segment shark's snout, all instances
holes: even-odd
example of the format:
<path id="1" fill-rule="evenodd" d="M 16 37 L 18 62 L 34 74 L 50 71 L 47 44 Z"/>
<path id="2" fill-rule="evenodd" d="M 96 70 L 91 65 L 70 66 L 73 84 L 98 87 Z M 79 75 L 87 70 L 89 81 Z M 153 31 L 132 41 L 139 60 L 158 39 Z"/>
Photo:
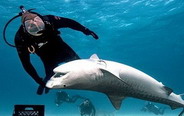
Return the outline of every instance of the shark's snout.
<path id="1" fill-rule="evenodd" d="M 49 81 L 46 83 L 46 87 L 49 88 L 53 88 L 53 82 L 52 81 Z"/>
<path id="2" fill-rule="evenodd" d="M 65 84 L 61 84 L 59 80 L 54 79 L 50 79 L 46 84 L 46 87 L 51 88 L 66 88 L 68 86 Z"/>

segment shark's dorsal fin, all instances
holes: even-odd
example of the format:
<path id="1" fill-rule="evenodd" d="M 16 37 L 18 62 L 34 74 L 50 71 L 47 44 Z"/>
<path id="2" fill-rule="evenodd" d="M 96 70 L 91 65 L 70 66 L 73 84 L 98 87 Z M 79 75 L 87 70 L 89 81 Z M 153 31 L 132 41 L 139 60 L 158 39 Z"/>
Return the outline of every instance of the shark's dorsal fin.
<path id="1" fill-rule="evenodd" d="M 179 94 L 182 98 L 184 95 L 184 93 L 180 94 Z"/>
<path id="2" fill-rule="evenodd" d="M 107 95 L 112 104 L 115 108 L 117 110 L 119 110 L 122 103 L 122 101 L 126 98 L 123 96 L 119 97 L 117 96 Z"/>
<path id="3" fill-rule="evenodd" d="M 96 55 L 98 54 L 95 54 L 91 55 L 90 59 L 97 59 L 98 60 L 100 58 Z"/>
<path id="4" fill-rule="evenodd" d="M 182 98 L 180 99 L 184 99 L 184 93 L 178 95 Z"/>
<path id="5" fill-rule="evenodd" d="M 167 95 L 169 95 L 174 91 L 172 89 L 166 86 L 163 86 L 166 91 Z"/>

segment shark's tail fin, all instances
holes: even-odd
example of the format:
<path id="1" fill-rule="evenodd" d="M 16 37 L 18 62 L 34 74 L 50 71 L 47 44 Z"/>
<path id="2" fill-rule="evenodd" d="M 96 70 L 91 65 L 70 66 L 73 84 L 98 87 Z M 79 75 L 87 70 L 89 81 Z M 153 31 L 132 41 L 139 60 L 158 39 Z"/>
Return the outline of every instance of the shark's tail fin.
<path id="1" fill-rule="evenodd" d="M 179 105 L 178 103 L 178 105 L 176 104 L 174 104 L 170 105 L 171 109 L 173 110 L 179 108 L 184 108 L 184 93 L 180 94 L 179 94 L 174 97 L 177 97 Z M 181 114 L 180 116 L 182 116 Z M 182 97 L 183 97 L 183 98 L 182 99 Z M 183 112 L 184 114 L 184 111 Z"/>

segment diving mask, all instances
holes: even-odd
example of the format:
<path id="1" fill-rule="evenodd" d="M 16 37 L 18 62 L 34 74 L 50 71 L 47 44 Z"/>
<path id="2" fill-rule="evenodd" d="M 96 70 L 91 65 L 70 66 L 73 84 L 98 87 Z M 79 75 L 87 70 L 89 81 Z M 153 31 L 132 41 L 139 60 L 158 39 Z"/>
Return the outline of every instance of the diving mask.
<path id="1" fill-rule="evenodd" d="M 39 32 L 43 31 L 45 29 L 45 25 L 42 19 L 38 16 L 34 17 L 33 19 L 31 19 L 24 21 L 24 25 L 27 32 L 32 35 L 35 36 L 39 36 L 43 34 Z"/>

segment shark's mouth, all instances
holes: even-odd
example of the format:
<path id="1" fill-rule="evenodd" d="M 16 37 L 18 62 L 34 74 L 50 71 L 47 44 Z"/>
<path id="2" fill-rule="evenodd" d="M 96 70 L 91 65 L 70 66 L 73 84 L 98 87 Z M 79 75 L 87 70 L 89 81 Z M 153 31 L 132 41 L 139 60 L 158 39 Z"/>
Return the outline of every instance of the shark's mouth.
<path id="1" fill-rule="evenodd" d="M 55 73 L 51 78 L 49 81 L 48 80 L 46 86 L 49 88 L 59 88 L 60 86 L 59 82 L 60 78 L 62 78 L 68 73 L 55 72 Z M 64 86 L 63 86 L 64 88 L 66 87 Z"/>

